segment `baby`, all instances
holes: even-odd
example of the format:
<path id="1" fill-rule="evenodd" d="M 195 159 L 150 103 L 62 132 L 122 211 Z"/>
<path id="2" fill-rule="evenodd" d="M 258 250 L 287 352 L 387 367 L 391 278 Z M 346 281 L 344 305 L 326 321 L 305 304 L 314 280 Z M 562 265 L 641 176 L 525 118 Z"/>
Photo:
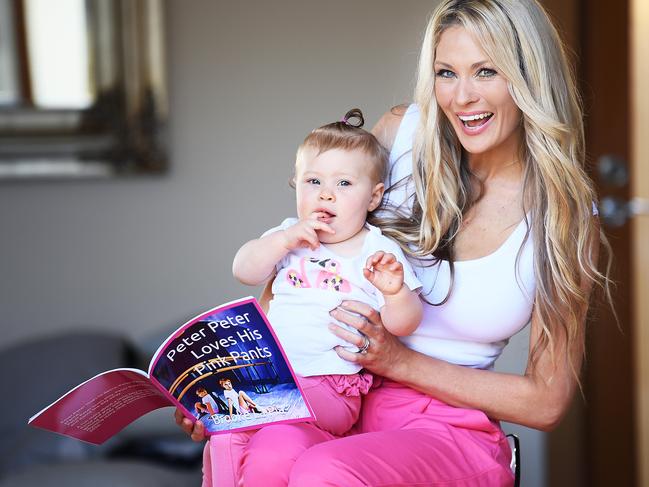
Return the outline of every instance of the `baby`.
<path id="1" fill-rule="evenodd" d="M 392 334 L 400 336 L 411 334 L 419 324 L 422 316 L 422 306 L 417 292 L 420 285 L 398 245 L 366 222 L 367 214 L 378 207 L 383 196 L 388 154 L 372 134 L 362 129 L 363 117 L 359 109 L 348 111 L 342 121 L 328 124 L 312 131 L 297 150 L 294 183 L 296 191 L 298 218 L 291 218 L 241 247 L 234 258 L 233 273 L 243 284 L 256 285 L 264 283 L 275 274 L 268 318 L 281 343 L 313 409 L 319 426 L 335 434 L 343 434 L 355 423 L 360 410 L 360 395 L 367 392 L 371 384 L 371 375 L 360 372 L 359 365 L 341 359 L 334 349 L 345 344 L 330 332 L 328 326 L 333 320 L 329 313 L 344 300 L 362 301 L 379 310 L 384 325 Z M 364 336 L 359 351 L 367 350 L 370 341 Z"/>

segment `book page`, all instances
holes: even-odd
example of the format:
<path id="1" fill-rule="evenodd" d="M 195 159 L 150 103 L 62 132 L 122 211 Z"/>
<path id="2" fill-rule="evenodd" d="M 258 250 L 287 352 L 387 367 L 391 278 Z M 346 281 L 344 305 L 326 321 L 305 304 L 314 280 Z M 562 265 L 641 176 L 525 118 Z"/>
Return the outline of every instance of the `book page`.
<path id="1" fill-rule="evenodd" d="M 150 381 L 145 372 L 135 369 L 114 369 L 100 374 L 79 385 L 29 420 L 31 425 L 78 439 L 93 444 L 100 444 L 120 431 L 137 418 L 155 409 L 173 405 L 172 401 L 158 390 Z"/>

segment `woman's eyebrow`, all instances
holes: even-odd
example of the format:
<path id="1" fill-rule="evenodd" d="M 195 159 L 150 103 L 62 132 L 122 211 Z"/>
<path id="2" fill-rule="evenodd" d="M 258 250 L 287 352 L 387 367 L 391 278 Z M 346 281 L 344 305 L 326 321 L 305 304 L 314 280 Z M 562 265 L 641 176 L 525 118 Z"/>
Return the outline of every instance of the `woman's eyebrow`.
<path id="1" fill-rule="evenodd" d="M 490 63 L 490 61 L 488 60 L 483 60 L 472 64 L 470 69 L 475 69 L 478 67 L 482 66 L 482 65 Z M 436 66 L 438 64 L 444 67 L 450 68 L 454 68 L 453 67 L 452 65 L 445 62 L 436 60 L 435 62 Z"/>

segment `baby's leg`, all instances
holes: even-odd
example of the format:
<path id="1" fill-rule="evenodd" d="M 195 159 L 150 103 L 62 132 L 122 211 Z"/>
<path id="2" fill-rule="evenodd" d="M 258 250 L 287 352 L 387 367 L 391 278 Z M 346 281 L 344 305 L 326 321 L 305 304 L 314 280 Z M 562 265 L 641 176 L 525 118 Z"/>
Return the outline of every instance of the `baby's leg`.
<path id="1" fill-rule="evenodd" d="M 203 457 L 203 476 L 202 487 L 234 487 L 237 483 L 237 474 L 239 467 L 240 460 L 243 455 L 243 451 L 252 435 L 257 431 L 255 430 L 236 433 L 210 436 L 204 448 Z"/>
<path id="2" fill-rule="evenodd" d="M 346 395 L 336 390 L 335 378 L 340 376 L 316 376 L 312 377 L 300 378 L 300 384 L 316 418 L 315 425 L 328 432 L 338 436 L 343 435 L 354 425 L 360 413 L 361 399 L 360 395 Z"/>
<path id="3" fill-rule="evenodd" d="M 352 376 L 333 376 L 299 377 L 300 385 L 317 418 L 315 423 L 280 424 L 267 426 L 259 430 L 212 436 L 205 448 L 203 460 L 203 486 L 232 487 L 241 483 L 244 473 L 250 485 L 254 485 L 253 479 L 265 479 L 265 483 L 259 484 L 271 486 L 275 480 L 280 485 L 286 485 L 289 473 L 296 458 L 312 445 L 332 439 L 347 432 L 358 419 L 361 402 L 360 393 L 366 393 L 372 380 L 368 374 L 356 374 Z M 275 448 L 279 444 L 283 444 L 282 448 Z"/>

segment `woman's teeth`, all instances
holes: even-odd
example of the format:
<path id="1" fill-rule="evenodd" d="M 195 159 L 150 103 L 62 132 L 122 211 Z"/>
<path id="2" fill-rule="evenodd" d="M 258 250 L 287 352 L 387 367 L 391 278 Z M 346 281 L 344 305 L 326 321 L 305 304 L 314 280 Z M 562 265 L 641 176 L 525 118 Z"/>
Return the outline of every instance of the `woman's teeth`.
<path id="1" fill-rule="evenodd" d="M 483 125 L 489 119 L 494 115 L 490 112 L 485 112 L 480 114 L 468 115 L 459 115 L 458 117 L 462 122 L 466 126 L 471 127 L 475 127 Z"/>

